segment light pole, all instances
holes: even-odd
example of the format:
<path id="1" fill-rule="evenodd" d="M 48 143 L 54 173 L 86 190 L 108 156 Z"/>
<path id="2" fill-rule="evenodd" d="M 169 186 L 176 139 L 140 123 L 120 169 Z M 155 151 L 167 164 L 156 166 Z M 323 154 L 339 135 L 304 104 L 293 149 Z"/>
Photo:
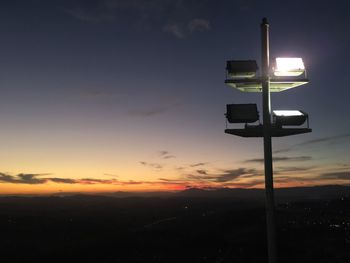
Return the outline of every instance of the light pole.
<path id="1" fill-rule="evenodd" d="M 267 237 L 268 259 L 268 263 L 277 263 L 276 226 L 274 196 L 273 175 L 272 142 L 272 137 L 279 137 L 307 133 L 312 131 L 308 125 L 308 115 L 302 111 L 295 111 L 283 110 L 273 112 L 274 119 L 271 123 L 271 109 L 270 92 L 278 92 L 286 90 L 308 83 L 304 65 L 301 58 L 277 58 L 273 77 L 270 65 L 269 50 L 269 25 L 267 19 L 264 18 L 261 25 L 261 76 L 256 78 L 257 65 L 255 61 L 251 60 L 235 60 L 227 61 L 227 75 L 226 84 L 241 91 L 250 92 L 262 92 L 263 124 L 253 125 L 247 123 L 255 123 L 260 118 L 255 104 L 228 104 L 226 116 L 229 123 L 245 123 L 244 129 L 226 129 L 224 133 L 245 137 L 263 137 L 264 145 L 264 164 L 266 205 L 266 217 Z M 307 119 L 307 128 L 292 128 L 283 126 L 298 126 L 303 124 Z"/>
<path id="2" fill-rule="evenodd" d="M 272 156 L 271 124 L 271 108 L 270 93 L 269 50 L 269 25 L 266 18 L 264 18 L 261 25 L 262 54 L 261 60 L 262 66 L 262 93 L 263 101 L 262 99 L 263 115 L 263 129 L 264 151 L 264 160 L 265 182 L 266 206 L 267 241 L 269 263 L 277 263 L 276 235 L 276 231 L 274 205 L 273 171 Z"/>

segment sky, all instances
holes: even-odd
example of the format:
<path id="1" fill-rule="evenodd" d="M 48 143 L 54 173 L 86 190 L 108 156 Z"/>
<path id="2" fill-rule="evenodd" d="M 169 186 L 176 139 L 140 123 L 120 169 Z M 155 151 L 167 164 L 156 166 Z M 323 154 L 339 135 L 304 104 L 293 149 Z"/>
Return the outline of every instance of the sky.
<path id="1" fill-rule="evenodd" d="M 207 0 L 55 0 L 49 1 L 39 0 L 17 1 L 2 1 L 0 11 L 0 121 L 0 194 L 40 194 L 70 192 L 171 191 L 195 187 L 217 188 L 222 187 L 260 188 L 264 186 L 263 167 L 263 146 L 261 138 L 243 138 L 225 134 L 225 105 L 231 103 L 257 103 L 261 108 L 261 93 L 244 93 L 224 85 L 226 60 L 255 59 L 260 65 L 260 24 L 263 17 L 267 17 L 270 24 L 270 57 L 303 57 L 310 84 L 272 95 L 272 109 L 301 109 L 309 114 L 312 133 L 273 139 L 274 175 L 276 187 L 308 186 L 331 184 L 350 184 L 350 111 L 349 104 L 350 90 L 348 85 L 350 50 L 350 36 L 348 32 L 350 4 L 345 1 L 307 1 Z"/>

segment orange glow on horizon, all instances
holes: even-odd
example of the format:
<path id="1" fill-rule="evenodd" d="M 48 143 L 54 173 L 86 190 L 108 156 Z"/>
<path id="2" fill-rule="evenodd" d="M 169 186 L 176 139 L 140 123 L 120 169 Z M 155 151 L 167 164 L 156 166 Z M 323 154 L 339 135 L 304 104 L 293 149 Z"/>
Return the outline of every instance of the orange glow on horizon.
<path id="1" fill-rule="evenodd" d="M 164 184 L 161 182 L 148 182 L 132 185 L 126 185 L 122 186 L 118 185 L 92 184 L 73 184 L 75 185 L 65 184 L 49 183 L 37 185 L 19 184 L 0 183 L 0 189 L 1 195 L 43 195 L 65 193 L 111 193 L 120 191 L 127 192 L 161 192 L 165 191 L 173 192 L 185 190 L 189 188 L 210 189 L 228 188 L 263 189 L 265 184 L 258 184 L 251 187 L 248 187 L 243 184 L 240 185 L 238 182 L 236 186 L 224 186 L 209 184 Z M 316 184 L 311 182 L 307 183 L 301 181 L 297 181 L 285 183 L 275 183 L 275 188 L 305 187 L 319 186 L 324 185 L 337 184 L 332 180 Z M 344 182 L 340 182 L 340 184 L 344 184 Z"/>

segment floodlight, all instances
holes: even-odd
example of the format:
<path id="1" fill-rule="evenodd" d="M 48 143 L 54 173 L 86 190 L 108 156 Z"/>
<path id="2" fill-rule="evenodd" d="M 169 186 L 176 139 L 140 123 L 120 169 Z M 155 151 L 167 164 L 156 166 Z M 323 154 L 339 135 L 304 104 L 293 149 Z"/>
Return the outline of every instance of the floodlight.
<path id="1" fill-rule="evenodd" d="M 285 125 L 290 126 L 299 126 L 303 124 L 308 118 L 308 114 L 302 111 L 296 110 L 274 110 L 273 113 L 274 124 L 278 125 L 276 126 L 281 126 Z"/>
<path id="2" fill-rule="evenodd" d="M 251 78 L 255 76 L 258 68 L 257 64 L 255 60 L 230 60 L 232 61 L 227 61 L 227 65 L 226 68 L 228 76 L 228 77 L 233 78 Z"/>
<path id="3" fill-rule="evenodd" d="M 226 113 L 226 117 L 229 123 L 251 123 L 255 122 L 259 120 L 259 116 L 256 104 L 227 104 L 226 107 L 227 111 Z"/>
<path id="4" fill-rule="evenodd" d="M 274 70 L 274 75 L 277 76 L 299 76 L 305 72 L 305 67 L 302 58 L 276 58 L 276 60 Z"/>

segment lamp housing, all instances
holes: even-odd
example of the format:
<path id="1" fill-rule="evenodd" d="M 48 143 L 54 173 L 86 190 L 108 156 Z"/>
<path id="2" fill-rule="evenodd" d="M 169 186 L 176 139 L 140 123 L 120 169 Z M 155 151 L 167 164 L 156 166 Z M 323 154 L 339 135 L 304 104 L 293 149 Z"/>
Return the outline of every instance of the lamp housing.
<path id="1" fill-rule="evenodd" d="M 229 123 L 251 123 L 255 122 L 259 120 L 259 115 L 256 104 L 227 104 L 226 107 L 226 117 Z"/>
<path id="2" fill-rule="evenodd" d="M 302 75 L 305 71 L 305 67 L 302 58 L 294 58 L 296 57 L 290 58 L 280 58 L 280 57 L 275 59 L 275 65 L 273 69 L 273 72 L 275 76 L 281 77 L 285 77 L 289 76 L 290 77 L 294 77 Z"/>
<path id="3" fill-rule="evenodd" d="M 226 68 L 228 77 L 231 78 L 253 78 L 256 74 L 258 67 L 257 62 L 254 60 L 229 60 L 231 61 L 227 61 Z"/>
<path id="4" fill-rule="evenodd" d="M 274 110 L 272 116 L 273 114 L 273 123 L 278 126 L 299 126 L 305 123 L 305 122 L 308 118 L 308 114 L 302 111 L 298 110 Z"/>

